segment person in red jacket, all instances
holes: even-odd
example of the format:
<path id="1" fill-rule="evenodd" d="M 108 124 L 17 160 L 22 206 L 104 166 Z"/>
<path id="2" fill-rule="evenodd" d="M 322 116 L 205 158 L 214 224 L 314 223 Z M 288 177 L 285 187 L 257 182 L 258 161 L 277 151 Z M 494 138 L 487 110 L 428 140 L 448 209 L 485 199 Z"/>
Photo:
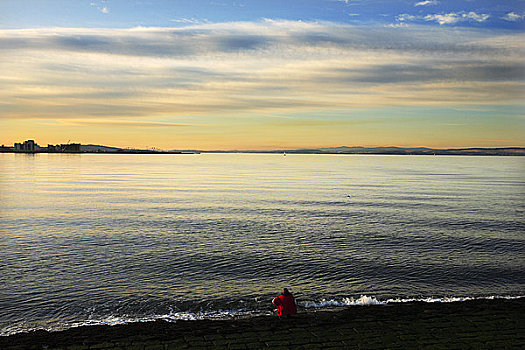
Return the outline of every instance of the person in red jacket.
<path id="1" fill-rule="evenodd" d="M 277 316 L 286 316 L 292 314 L 297 314 L 297 309 L 295 299 L 293 295 L 289 292 L 287 288 L 284 288 L 282 294 L 272 300 L 272 302 L 277 308 Z"/>

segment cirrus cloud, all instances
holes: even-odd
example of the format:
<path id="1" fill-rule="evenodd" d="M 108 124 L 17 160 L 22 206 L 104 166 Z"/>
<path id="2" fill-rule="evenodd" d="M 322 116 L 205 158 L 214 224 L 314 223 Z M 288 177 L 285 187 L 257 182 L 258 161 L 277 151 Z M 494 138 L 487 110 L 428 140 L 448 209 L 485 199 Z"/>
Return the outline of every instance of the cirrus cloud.
<path id="1" fill-rule="evenodd" d="M 426 1 L 421 1 L 414 4 L 414 6 L 423 6 L 434 5 L 438 5 L 440 2 L 436 0 L 424 0 Z"/>
<path id="2" fill-rule="evenodd" d="M 525 13 L 519 14 L 515 12 L 510 12 L 501 18 L 507 21 L 509 21 L 516 22 L 524 19 L 525 17 Z"/>
<path id="3" fill-rule="evenodd" d="M 458 13 L 436 14 L 431 14 L 424 16 L 424 20 L 429 21 L 433 21 L 437 22 L 441 25 L 446 24 L 453 24 L 457 23 L 461 21 L 468 21 L 483 22 L 490 18 L 490 14 L 479 14 L 473 11 L 466 13 Z"/>
<path id="4" fill-rule="evenodd" d="M 336 108 L 387 106 L 486 104 L 517 103 L 522 97 L 524 82 L 522 57 L 525 47 L 519 35 L 462 28 L 447 29 L 418 26 L 404 28 L 364 27 L 327 23 L 265 20 L 261 22 L 212 23 L 190 25 L 179 28 L 88 29 L 56 28 L 0 31 L 3 74 L 0 79 L 0 110 L 6 118 L 58 118 L 65 119 L 170 117 L 169 125 L 179 125 L 178 117 L 260 113 L 296 113 L 300 111 L 324 111 Z"/>

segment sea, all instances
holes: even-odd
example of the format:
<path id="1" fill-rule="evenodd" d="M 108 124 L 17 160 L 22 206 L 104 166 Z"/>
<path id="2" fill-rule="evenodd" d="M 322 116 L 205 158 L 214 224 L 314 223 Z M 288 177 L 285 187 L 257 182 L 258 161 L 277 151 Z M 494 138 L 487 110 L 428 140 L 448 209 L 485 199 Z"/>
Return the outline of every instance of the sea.
<path id="1" fill-rule="evenodd" d="M 296 297 L 300 311 L 413 301 L 443 302 L 485 298 L 518 298 L 525 295 L 525 157 L 465 156 L 242 154 L 24 154 L 0 153 L 0 336 L 37 329 L 56 330 L 84 325 L 111 324 L 162 319 L 175 322 L 182 319 L 247 317 L 274 312 L 270 301 L 286 286 Z"/>

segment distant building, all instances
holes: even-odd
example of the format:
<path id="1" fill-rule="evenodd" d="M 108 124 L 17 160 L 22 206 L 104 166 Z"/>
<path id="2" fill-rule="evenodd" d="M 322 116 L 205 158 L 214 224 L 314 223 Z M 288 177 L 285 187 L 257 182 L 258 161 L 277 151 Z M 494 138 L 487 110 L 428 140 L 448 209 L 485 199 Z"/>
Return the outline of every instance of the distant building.
<path id="1" fill-rule="evenodd" d="M 81 150 L 81 144 L 79 143 L 67 143 L 69 144 L 64 144 L 56 145 L 48 144 L 47 149 L 48 152 L 54 153 L 58 152 L 59 153 L 79 153 Z"/>
<path id="2" fill-rule="evenodd" d="M 69 144 L 62 144 L 60 145 L 62 150 L 62 152 L 80 152 L 80 148 L 81 144 L 79 143 L 71 143 Z"/>
<path id="3" fill-rule="evenodd" d="M 0 147 L 0 152 L 12 152 L 13 148 L 12 147 L 8 147 L 8 146 L 3 145 L 1 146 Z"/>
<path id="4" fill-rule="evenodd" d="M 81 152 L 81 143 L 72 143 L 56 145 L 48 144 L 47 147 L 41 147 L 37 144 L 36 144 L 34 140 L 27 140 L 22 143 L 15 143 L 13 148 L 15 152 L 19 152 L 30 153 L 39 152 L 62 153 L 77 153 Z"/>
<path id="5" fill-rule="evenodd" d="M 28 140 L 24 142 L 23 147 L 23 151 L 26 152 L 34 152 L 36 151 L 36 147 L 38 147 L 38 145 L 33 141 L 35 140 Z"/>
<path id="6" fill-rule="evenodd" d="M 19 152 L 32 153 L 36 152 L 40 150 L 40 147 L 36 144 L 34 140 L 27 140 L 22 143 L 16 143 L 14 144 L 14 148 L 15 152 Z"/>

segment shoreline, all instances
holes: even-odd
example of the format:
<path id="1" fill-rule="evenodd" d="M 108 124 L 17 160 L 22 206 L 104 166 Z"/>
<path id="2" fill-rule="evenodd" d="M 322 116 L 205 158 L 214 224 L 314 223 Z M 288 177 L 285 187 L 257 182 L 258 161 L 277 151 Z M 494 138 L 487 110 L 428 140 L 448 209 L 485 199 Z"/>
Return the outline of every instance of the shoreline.
<path id="1" fill-rule="evenodd" d="M 444 152 L 426 153 L 414 152 L 410 153 L 390 152 L 354 152 L 350 153 L 346 152 L 303 152 L 291 151 L 285 152 L 275 151 L 261 152 L 253 151 L 197 151 L 193 152 L 179 151 L 111 151 L 93 152 L 89 151 L 73 152 L 52 152 L 42 151 L 28 152 L 6 151 L 0 151 L 0 153 L 25 154 L 31 155 L 40 154 L 106 154 L 110 155 L 117 154 L 140 154 L 149 155 L 153 154 L 176 155 L 188 155 L 211 154 L 254 154 L 277 155 L 336 155 L 340 156 L 361 155 L 378 155 L 401 156 L 464 156 L 487 157 L 521 157 L 525 156 L 525 152 L 521 153 L 505 152 L 470 153 L 466 152 Z"/>
<path id="2" fill-rule="evenodd" d="M 69 145 L 60 145 L 62 149 L 40 147 L 27 149 L 18 149 L 14 147 L 0 146 L 0 153 L 35 154 L 43 153 L 60 154 L 176 154 L 265 154 L 292 155 L 296 154 L 311 155 L 406 155 L 415 156 L 419 155 L 432 156 L 525 156 L 525 147 L 478 147 L 456 148 L 447 148 L 443 149 L 422 147 L 411 148 L 397 147 L 351 147 L 343 146 L 339 147 L 317 148 L 281 149 L 265 150 L 207 150 L 185 149 L 181 150 L 173 149 L 169 150 L 149 149 L 122 148 L 98 145 L 86 145 L 74 144 L 79 146 L 74 149 L 65 148 Z"/>
<path id="3" fill-rule="evenodd" d="M 109 326 L 105 325 L 83 326 L 55 332 L 40 330 L 0 337 L 0 349 L 7 349 L 150 349 L 216 348 L 239 349 L 281 348 L 285 349 L 338 348 L 381 349 L 385 348 L 490 349 L 523 348 L 525 344 L 525 298 L 513 299 L 488 299 L 441 303 L 410 302 L 399 304 L 353 306 L 328 310 L 303 311 L 293 317 L 280 319 L 276 316 L 241 317 L 225 320 L 199 320 L 168 322 L 161 320 Z"/>

